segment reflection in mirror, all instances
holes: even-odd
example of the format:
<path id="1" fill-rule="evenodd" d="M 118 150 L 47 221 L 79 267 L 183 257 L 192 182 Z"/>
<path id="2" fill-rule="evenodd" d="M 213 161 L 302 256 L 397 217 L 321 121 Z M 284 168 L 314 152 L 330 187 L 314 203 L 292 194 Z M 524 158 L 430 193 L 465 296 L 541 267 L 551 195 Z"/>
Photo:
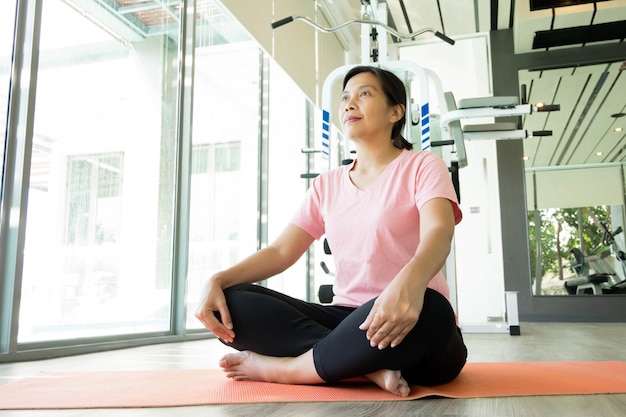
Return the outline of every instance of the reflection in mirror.
<path id="1" fill-rule="evenodd" d="M 607 295 L 626 294 L 626 258 L 624 242 L 624 215 L 623 170 L 619 164 L 606 165 L 558 167 L 526 170 L 527 212 L 532 294 L 536 296 L 573 295 Z"/>
<path id="2" fill-rule="evenodd" d="M 626 282 L 624 282 L 624 272 L 626 268 L 626 258 L 616 239 L 623 231 L 621 226 L 612 231 L 610 226 L 612 206 L 594 206 L 596 207 L 554 208 L 529 211 L 528 216 L 530 251 L 531 256 L 532 286 L 534 295 L 626 294 Z"/>

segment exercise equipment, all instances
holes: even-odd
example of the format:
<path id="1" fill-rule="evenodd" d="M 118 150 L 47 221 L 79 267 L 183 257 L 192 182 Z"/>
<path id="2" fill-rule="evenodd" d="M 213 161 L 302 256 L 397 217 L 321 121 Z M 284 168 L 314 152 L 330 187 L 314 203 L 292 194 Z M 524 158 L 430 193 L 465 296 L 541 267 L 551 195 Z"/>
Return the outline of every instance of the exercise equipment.
<path id="1" fill-rule="evenodd" d="M 585 256 L 579 248 L 571 248 L 570 251 L 574 258 L 575 262 L 570 264 L 576 273 L 577 277 L 564 280 L 564 286 L 568 294 L 573 295 L 586 294 L 590 293 L 596 295 L 600 295 L 603 293 L 602 289 L 603 285 L 609 282 L 612 272 L 600 272 L 590 273 L 590 263 L 602 259 L 608 255 L 608 250 L 601 255 L 589 256 Z"/>
<path id="2" fill-rule="evenodd" d="M 460 121 L 473 119 L 511 117 L 528 115 L 538 112 L 556 111 L 560 110 L 560 105 L 556 104 L 546 105 L 532 105 L 527 103 L 524 96 L 520 105 L 518 97 L 510 96 L 482 97 L 461 99 L 457 104 L 452 92 L 444 92 L 444 100 L 447 111 L 442 114 L 440 123 L 446 139 L 455 144 L 456 148 L 456 160 L 460 168 L 467 166 L 467 157 L 464 144 L 466 140 L 503 140 L 524 139 L 530 137 L 552 136 L 552 131 L 534 131 L 530 133 L 523 129 L 519 128 L 518 124 L 513 122 L 501 122 L 461 125 Z"/>
<path id="3" fill-rule="evenodd" d="M 331 303 L 334 297 L 333 286 L 332 284 L 321 284 L 318 289 L 318 298 L 321 303 L 326 304 Z M 324 261 L 320 261 L 320 265 L 322 269 L 327 275 L 334 276 L 334 273 L 332 273 Z M 332 253 L 327 240 L 326 237 L 323 242 L 324 250 L 325 255 L 331 255 Z"/>
<path id="4" fill-rule="evenodd" d="M 339 164 L 346 164 L 352 161 L 349 141 L 337 139 L 338 146 L 333 146 L 332 105 L 332 87 L 341 80 L 348 70 L 357 65 L 372 65 L 382 67 L 393 72 L 407 85 L 407 116 L 414 111 L 413 97 L 419 108 L 416 109 L 419 126 L 419 137 L 414 138 L 408 122 L 404 136 L 409 142 L 418 143 L 421 150 L 431 150 L 431 109 L 429 95 L 430 85 L 434 86 L 436 94 L 443 100 L 442 84 L 435 73 L 411 61 L 387 61 L 387 35 L 390 34 L 400 39 L 413 39 L 426 33 L 430 33 L 449 44 L 454 45 L 455 41 L 443 34 L 431 28 L 424 28 L 409 34 L 403 34 L 387 25 L 387 13 L 386 4 L 362 0 L 361 18 L 349 20 L 334 27 L 325 27 L 304 16 L 292 16 L 281 19 L 271 24 L 272 30 L 295 21 L 302 21 L 320 31 L 326 33 L 332 33 L 354 24 L 361 24 L 361 64 L 340 66 L 334 70 L 326 77 L 322 89 L 322 112 L 321 141 L 315 151 L 320 152 L 326 163 L 320 170 L 325 171 Z M 413 80 L 417 80 L 419 87 L 418 97 L 414 97 L 410 87 Z M 301 174 L 302 178 L 312 178 L 320 174 L 318 172 Z M 377 16 L 377 20 L 371 18 Z"/>
<path id="5" fill-rule="evenodd" d="M 341 66 L 333 70 L 326 78 L 322 87 L 322 113 L 321 140 L 318 147 L 301 149 L 302 154 L 321 154 L 325 162 L 321 171 L 328 170 L 339 164 L 350 164 L 353 160 L 349 141 L 338 137 L 334 147 L 333 140 L 334 134 L 332 120 L 332 90 L 336 83 L 341 81 L 347 72 L 352 68 L 359 65 L 369 65 L 381 67 L 392 72 L 402 80 L 407 90 L 407 101 L 405 105 L 407 112 L 407 123 L 403 135 L 408 142 L 419 145 L 420 150 L 431 150 L 431 146 L 444 146 L 441 142 L 431 144 L 431 114 L 430 95 L 432 86 L 440 101 L 443 101 L 443 90 L 440 80 L 434 72 L 411 61 L 386 61 L 387 53 L 386 41 L 387 33 L 401 39 L 411 39 L 429 32 L 449 44 L 454 45 L 455 41 L 432 28 L 425 28 L 409 34 L 403 34 L 388 26 L 386 20 L 386 4 L 373 5 L 368 1 L 362 1 L 361 19 L 353 19 L 330 28 L 322 26 L 304 16 L 293 16 L 278 20 L 270 25 L 274 29 L 295 21 L 302 21 L 320 31 L 326 33 L 332 33 L 354 24 L 361 24 L 361 63 Z M 318 286 L 318 297 L 321 303 L 331 303 L 334 296 L 331 283 Z M 456 192 L 460 197 L 458 181 L 458 166 L 451 170 Z M 301 178 L 310 179 L 319 176 L 319 171 L 300 174 Z M 417 96 L 410 90 L 413 80 L 417 81 L 419 89 Z M 329 276 L 333 275 L 324 261 L 319 263 L 323 271 Z M 331 255 L 327 240 L 324 238 L 324 254 Z M 419 126 L 417 138 L 413 133 L 411 126 Z M 381 20 L 372 20 L 373 15 L 381 16 Z"/>
<path id="6" fill-rule="evenodd" d="M 626 277 L 626 253 L 620 248 L 615 239 L 615 237 L 623 232 L 622 226 L 617 227 L 612 233 L 609 229 L 607 222 L 601 221 L 600 223 L 603 229 L 603 233 L 602 244 L 605 246 L 609 246 L 611 247 L 616 258 L 620 263 L 623 272 Z"/>
<path id="7" fill-rule="evenodd" d="M 445 35 L 430 28 L 425 28 L 409 34 L 403 34 L 388 26 L 386 5 L 362 0 L 361 19 L 354 19 L 330 28 L 324 27 L 303 16 L 293 16 L 278 20 L 271 25 L 273 29 L 295 21 L 303 21 L 321 32 L 331 33 L 353 24 L 361 24 L 361 65 L 379 66 L 392 72 L 404 81 L 407 91 L 407 120 L 404 137 L 413 144 L 418 144 L 420 149 L 429 151 L 433 148 L 440 148 L 442 158 L 448 166 L 459 201 L 461 200 L 459 170 L 467 165 L 465 140 L 486 139 L 490 140 L 517 139 L 529 137 L 528 133 L 518 128 L 517 124 L 498 123 L 461 126 L 461 120 L 490 117 L 521 116 L 537 111 L 558 110 L 558 105 L 540 107 L 527 104 L 524 96 L 520 105 L 517 97 L 487 97 L 460 100 L 458 106 L 451 92 L 444 92 L 439 78 L 434 72 L 411 61 L 387 61 L 387 33 L 401 39 L 412 39 L 425 33 L 431 33 L 452 46 L 456 42 Z M 333 128 L 331 120 L 331 89 L 354 65 L 347 65 L 335 69 L 325 79 L 322 90 L 322 133 L 319 148 L 302 150 L 303 153 L 320 153 L 326 162 L 322 170 L 330 169 L 339 164 L 352 163 L 350 144 L 348 140 L 336 139 L 337 146 L 333 144 Z M 506 314 L 506 326 L 495 325 L 497 331 L 506 331 L 512 334 L 520 334 L 519 327 L 516 292 L 505 292 Z M 450 284 L 452 304 L 456 305 L 456 280 L 453 250 L 446 265 L 447 277 Z M 332 285 L 321 286 L 319 296 L 326 302 L 332 301 Z M 431 124 L 437 120 L 440 125 L 442 134 L 441 140 L 431 140 Z M 430 95 L 432 91 L 440 104 L 440 115 L 431 114 Z M 419 86 L 417 95 L 412 94 L 411 86 L 414 79 Z M 301 174 L 302 178 L 314 178 L 319 172 Z M 552 132 L 533 132 L 531 136 L 548 136 Z M 417 137 L 413 137 L 412 125 L 418 125 Z M 371 20 L 372 15 L 377 15 L 381 20 Z M 329 269 L 323 263 L 322 267 L 327 274 Z"/>
<path id="8" fill-rule="evenodd" d="M 626 253 L 620 248 L 614 237 L 623 232 L 622 226 L 617 227 L 613 232 L 609 230 L 607 222 L 601 220 L 600 224 L 603 232 L 602 242 L 602 246 L 612 248 L 604 251 L 598 255 L 585 256 L 578 248 L 571 248 L 570 253 L 574 256 L 575 262 L 571 264 L 578 277 L 565 280 L 564 285 L 568 294 L 573 295 L 590 294 L 594 295 L 613 294 L 621 294 L 626 293 L 626 279 L 621 279 L 607 259 L 612 253 L 615 257 L 615 261 L 621 266 L 622 272 L 626 277 Z"/>
<path id="9" fill-rule="evenodd" d="M 296 20 L 300 20 L 312 26 L 319 31 L 326 33 L 333 33 L 346 27 L 353 24 L 360 24 L 374 26 L 374 31 L 376 26 L 381 28 L 398 38 L 403 39 L 413 39 L 425 33 L 431 33 L 448 43 L 452 45 L 456 42 L 442 33 L 430 28 L 424 28 L 409 34 L 402 34 L 381 21 L 370 19 L 368 14 L 365 14 L 366 18 L 349 20 L 331 28 L 325 27 L 318 24 L 305 16 L 292 16 L 281 19 L 271 24 L 272 29 L 274 29 Z M 378 54 L 372 57 L 375 62 L 378 55 Z M 371 37 L 376 41 L 377 35 Z"/>

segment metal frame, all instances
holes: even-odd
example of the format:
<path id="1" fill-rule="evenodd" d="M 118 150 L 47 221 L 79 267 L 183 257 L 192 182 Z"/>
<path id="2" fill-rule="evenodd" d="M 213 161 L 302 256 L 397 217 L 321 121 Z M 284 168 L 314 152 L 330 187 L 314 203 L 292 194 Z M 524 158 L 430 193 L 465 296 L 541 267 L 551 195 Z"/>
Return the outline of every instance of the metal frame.
<path id="1" fill-rule="evenodd" d="M 8 106 L 6 149 L 0 212 L 0 273 L 2 277 L 0 284 L 0 355 L 17 352 L 17 330 L 22 278 L 23 253 L 28 192 L 36 86 L 35 82 L 38 60 L 42 0 L 18 0 L 17 4 L 12 67 Z"/>

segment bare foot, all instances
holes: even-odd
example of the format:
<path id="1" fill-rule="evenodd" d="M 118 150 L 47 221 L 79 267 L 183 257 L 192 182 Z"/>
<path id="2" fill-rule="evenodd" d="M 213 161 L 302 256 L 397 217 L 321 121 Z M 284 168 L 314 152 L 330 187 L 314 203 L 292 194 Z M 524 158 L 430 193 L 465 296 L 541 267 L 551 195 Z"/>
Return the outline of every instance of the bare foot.
<path id="1" fill-rule="evenodd" d="M 289 357 L 273 357 L 261 355 L 250 351 L 244 351 L 227 354 L 219 361 L 219 365 L 223 370 L 228 378 L 236 380 L 249 380 L 289 384 L 319 384 L 324 382 L 317 373 L 313 363 L 311 351 L 295 358 Z M 387 370 L 381 370 L 365 376 L 387 392 L 403 397 L 409 396 L 410 387 L 399 371 Z"/>
<path id="2" fill-rule="evenodd" d="M 403 397 L 408 396 L 411 390 L 406 380 L 401 376 L 401 372 L 398 370 L 382 370 L 365 375 L 369 379 L 374 382 L 383 389 L 393 394 Z"/>
<path id="3" fill-rule="evenodd" d="M 269 382 L 289 384 L 315 384 L 324 382 L 317 374 L 313 365 L 312 354 L 306 353 L 296 358 L 290 357 L 273 357 L 261 355 L 250 351 L 243 351 L 225 355 L 219 362 L 219 366 L 223 369 L 227 377 L 236 380 L 249 380 Z"/>
<path id="4" fill-rule="evenodd" d="M 247 351 L 232 353 L 226 355 L 219 361 L 219 365 L 226 374 L 227 377 L 236 380 L 250 380 L 270 382 L 277 382 L 276 379 L 268 369 L 265 358 L 258 354 Z"/>

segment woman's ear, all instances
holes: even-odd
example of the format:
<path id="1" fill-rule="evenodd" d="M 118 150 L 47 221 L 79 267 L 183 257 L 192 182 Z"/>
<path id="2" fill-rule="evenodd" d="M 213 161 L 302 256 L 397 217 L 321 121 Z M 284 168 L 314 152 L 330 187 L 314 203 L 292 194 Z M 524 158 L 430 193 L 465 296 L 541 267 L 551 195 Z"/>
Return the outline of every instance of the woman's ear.
<path id="1" fill-rule="evenodd" d="M 405 114 L 405 106 L 401 104 L 396 104 L 393 109 L 392 116 L 392 122 L 395 123 L 398 121 L 402 119 L 402 118 Z"/>

